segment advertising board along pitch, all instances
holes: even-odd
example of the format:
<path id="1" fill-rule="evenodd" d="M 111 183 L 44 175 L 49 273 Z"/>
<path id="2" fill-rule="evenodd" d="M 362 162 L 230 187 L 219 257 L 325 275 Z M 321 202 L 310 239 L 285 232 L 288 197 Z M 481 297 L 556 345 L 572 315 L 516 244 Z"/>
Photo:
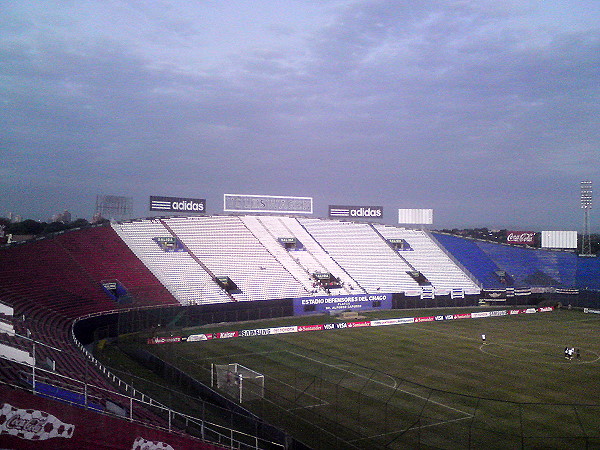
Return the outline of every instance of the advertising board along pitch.
<path id="1" fill-rule="evenodd" d="M 295 325 L 245 330 L 235 330 L 204 334 L 191 335 L 186 338 L 178 337 L 160 337 L 148 338 L 148 344 L 163 344 L 181 342 L 198 342 L 216 339 L 228 339 L 233 338 L 263 336 L 277 334 L 316 331 L 328 331 L 338 329 L 366 327 L 373 327 L 430 322 L 438 322 L 450 320 L 467 319 L 488 318 L 524 314 L 531 314 L 554 311 L 554 307 L 544 307 L 538 308 L 533 307 L 524 309 L 504 310 L 494 310 L 490 311 L 419 317 L 406 317 L 374 320 L 358 322 L 342 322 L 306 325 Z M 600 313 L 599 310 L 586 309 L 586 312 Z"/>

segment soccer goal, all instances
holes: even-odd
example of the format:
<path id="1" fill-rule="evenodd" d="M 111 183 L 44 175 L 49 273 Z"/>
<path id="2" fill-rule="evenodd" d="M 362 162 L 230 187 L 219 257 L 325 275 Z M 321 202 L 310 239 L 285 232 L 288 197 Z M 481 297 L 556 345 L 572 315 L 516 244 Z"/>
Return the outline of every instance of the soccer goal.
<path id="1" fill-rule="evenodd" d="M 240 402 L 248 401 L 263 398 L 264 396 L 264 375 L 236 363 L 222 365 L 216 364 L 212 364 L 211 377 L 211 386 L 219 389 Z"/>

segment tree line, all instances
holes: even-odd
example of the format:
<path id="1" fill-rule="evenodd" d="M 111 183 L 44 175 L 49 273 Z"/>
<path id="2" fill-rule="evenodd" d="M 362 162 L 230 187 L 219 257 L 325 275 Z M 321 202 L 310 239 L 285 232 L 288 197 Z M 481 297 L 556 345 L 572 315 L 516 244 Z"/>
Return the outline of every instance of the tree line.
<path id="1" fill-rule="evenodd" d="M 81 227 L 89 226 L 90 222 L 85 219 L 79 218 L 73 221 L 65 223 L 60 221 L 54 222 L 42 222 L 31 219 L 27 219 L 20 222 L 12 222 L 7 218 L 0 218 L 0 229 L 3 230 L 5 236 L 10 234 L 15 235 L 28 235 L 39 236 Z M 101 221 L 107 222 L 106 218 Z"/>

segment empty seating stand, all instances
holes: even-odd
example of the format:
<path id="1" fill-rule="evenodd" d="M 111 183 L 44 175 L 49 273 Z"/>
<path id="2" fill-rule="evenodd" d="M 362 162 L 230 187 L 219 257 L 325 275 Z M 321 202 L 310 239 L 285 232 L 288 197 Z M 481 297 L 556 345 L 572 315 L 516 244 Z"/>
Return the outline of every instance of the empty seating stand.
<path id="1" fill-rule="evenodd" d="M 479 285 L 465 273 L 438 245 L 424 230 L 407 229 L 376 224 L 374 226 L 386 240 L 393 239 L 403 239 L 410 245 L 411 251 L 400 251 L 399 254 L 416 270 L 422 273 L 431 284 L 438 295 L 447 295 L 454 289 L 460 289 L 467 294 L 477 294 L 481 291 Z"/>
<path id="2" fill-rule="evenodd" d="M 165 222 L 193 255 L 197 258 L 216 276 L 227 276 L 238 286 L 239 291 L 231 294 L 239 301 L 249 301 L 306 296 L 308 292 L 302 282 L 293 276 L 275 256 L 267 249 L 238 216 L 213 216 L 209 217 L 169 218 Z"/>
<path id="3" fill-rule="evenodd" d="M 157 244 L 156 238 L 174 237 L 159 219 L 145 219 L 128 222 L 113 224 L 113 228 L 131 249 L 139 259 L 182 305 L 229 302 L 230 298 L 218 288 L 211 276 L 187 251 L 166 251 Z"/>
<path id="4" fill-rule="evenodd" d="M 20 363 L 3 357 L 0 364 L 0 375 L 7 383 L 34 386 L 34 381 L 54 386 L 80 386 L 81 393 L 86 382 L 89 397 L 106 400 L 117 394 L 110 394 L 114 389 L 103 376 L 98 373 L 88 359 L 80 353 L 72 341 L 70 327 L 75 319 L 91 314 L 100 314 L 130 307 L 171 305 L 179 304 L 108 225 L 71 231 L 0 249 L 0 298 L 4 320 L 7 312 L 12 312 L 10 324 L 15 332 L 14 336 L 2 332 L 2 342 L 22 352 L 36 359 L 36 372 L 24 360 Z M 132 294 L 127 304 L 120 304 L 108 295 L 103 287 L 102 280 L 119 280 Z M 153 416 L 146 411 L 136 411 L 135 415 L 141 417 Z"/>
<path id="5" fill-rule="evenodd" d="M 545 249 L 524 248 L 501 244 L 482 242 L 477 242 L 478 247 L 503 270 L 507 272 L 515 281 L 515 286 L 540 287 L 560 286 L 565 287 L 576 287 L 577 269 L 577 257 L 574 253 L 557 251 Z"/>
<path id="6" fill-rule="evenodd" d="M 477 245 L 476 241 L 447 234 L 436 233 L 432 233 L 433 237 L 463 265 L 478 281 L 482 285 L 484 289 L 502 289 L 506 287 L 495 274 L 497 271 L 501 270 L 495 262 Z"/>
<path id="7" fill-rule="evenodd" d="M 369 293 L 386 292 L 409 292 L 412 296 L 421 291 L 416 281 L 407 274 L 412 269 L 375 231 L 369 224 L 305 218 L 299 218 L 299 222 L 306 230 L 323 248 L 347 274 Z"/>
<path id="8" fill-rule="evenodd" d="M 511 286 L 522 287 L 559 287 L 583 289 L 598 289 L 593 287 L 598 277 L 593 274 L 600 274 L 599 265 L 595 263 L 596 258 L 581 258 L 573 253 L 569 252 L 535 248 L 528 248 L 464 238 L 435 232 L 434 237 L 479 280 L 485 289 L 502 289 L 507 287 L 507 281 Z M 505 277 L 499 277 L 497 273 L 506 273 Z"/>
<path id="9" fill-rule="evenodd" d="M 309 273 L 313 274 L 318 271 L 329 273 L 341 281 L 344 290 L 339 293 L 358 294 L 365 293 L 365 290 L 359 285 L 357 281 L 350 276 L 345 269 L 338 264 L 324 249 L 306 229 L 297 218 L 289 217 L 279 217 L 271 218 L 267 216 L 260 219 L 270 228 L 275 218 L 284 228 L 281 232 L 289 232 L 294 237 L 299 239 L 305 250 L 294 255 L 298 261 Z"/>
<path id="10" fill-rule="evenodd" d="M 317 273 L 329 273 L 341 282 L 341 288 L 335 293 L 344 294 L 356 294 L 364 292 L 352 278 L 335 262 L 300 224 L 296 218 L 276 216 L 245 216 L 241 218 L 246 225 L 260 241 L 286 268 L 294 276 L 314 295 L 324 295 L 328 293 L 315 282 L 313 275 Z M 296 239 L 300 247 L 289 251 L 285 249 L 280 239 Z"/>

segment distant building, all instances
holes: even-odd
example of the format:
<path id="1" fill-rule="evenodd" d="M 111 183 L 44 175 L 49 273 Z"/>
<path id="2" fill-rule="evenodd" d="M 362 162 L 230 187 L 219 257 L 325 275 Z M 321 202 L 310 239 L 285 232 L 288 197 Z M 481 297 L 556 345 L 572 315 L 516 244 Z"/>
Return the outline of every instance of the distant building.
<path id="1" fill-rule="evenodd" d="M 18 223 L 22 221 L 22 216 L 11 212 L 9 212 L 8 217 L 11 223 Z"/>
<path id="2" fill-rule="evenodd" d="M 71 213 L 67 210 L 66 210 L 61 213 L 55 214 L 51 219 L 52 222 L 59 222 L 67 224 L 71 222 L 72 218 L 72 217 Z"/>
<path id="3" fill-rule="evenodd" d="M 104 220 L 104 219 L 101 213 L 99 212 L 97 212 L 93 215 L 91 223 L 98 223 Z"/>

